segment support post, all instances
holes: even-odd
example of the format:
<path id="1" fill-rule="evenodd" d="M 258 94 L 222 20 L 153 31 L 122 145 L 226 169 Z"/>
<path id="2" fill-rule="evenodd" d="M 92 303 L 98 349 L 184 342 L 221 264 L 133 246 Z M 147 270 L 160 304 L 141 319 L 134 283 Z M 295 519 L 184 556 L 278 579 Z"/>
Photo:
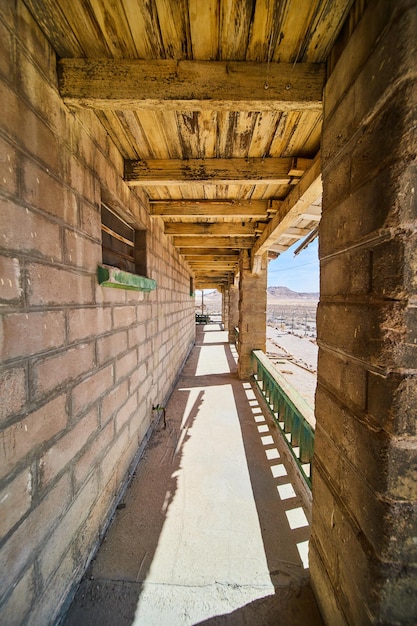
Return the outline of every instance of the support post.
<path id="1" fill-rule="evenodd" d="M 239 267 L 240 272 L 239 289 L 239 314 L 238 375 L 240 379 L 248 379 L 253 372 L 251 361 L 252 350 L 258 349 L 266 352 L 266 311 L 267 295 L 266 291 L 267 283 L 267 253 L 261 256 L 261 261 L 257 266 L 257 273 L 251 272 L 251 261 L 247 250 L 242 250 L 240 254 Z"/>
<path id="2" fill-rule="evenodd" d="M 417 322 L 415 301 L 417 284 L 416 139 L 417 10 L 415 2 L 371 0 L 326 84 L 322 144 L 323 201 L 320 234 L 321 293 L 318 314 L 319 361 L 316 412 L 315 453 L 313 463 L 313 518 L 310 546 L 310 574 L 326 625 L 412 624 L 417 621 L 417 426 Z"/>
<path id="3" fill-rule="evenodd" d="M 235 328 L 238 327 L 239 321 L 239 286 L 233 283 L 229 285 L 229 316 L 228 339 L 229 343 L 235 343 L 236 337 L 236 333 Z"/>

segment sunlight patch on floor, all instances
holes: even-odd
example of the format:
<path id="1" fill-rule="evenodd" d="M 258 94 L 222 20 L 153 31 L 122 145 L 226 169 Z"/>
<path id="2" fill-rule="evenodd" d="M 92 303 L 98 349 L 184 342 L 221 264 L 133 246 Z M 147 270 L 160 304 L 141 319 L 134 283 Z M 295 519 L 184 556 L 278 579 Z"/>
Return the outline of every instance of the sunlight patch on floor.
<path id="1" fill-rule="evenodd" d="M 181 450 L 181 465 L 176 474 L 177 487 L 166 510 L 166 516 L 157 548 L 140 596 L 134 624 L 182 626 L 191 625 L 218 615 L 230 613 L 254 601 L 274 594 L 274 588 L 271 581 L 239 423 L 232 385 L 205 387 L 203 401 L 199 404 L 197 417 L 190 422 Z M 191 393 L 186 408 L 186 414 L 193 411 L 200 390 L 190 389 Z"/>

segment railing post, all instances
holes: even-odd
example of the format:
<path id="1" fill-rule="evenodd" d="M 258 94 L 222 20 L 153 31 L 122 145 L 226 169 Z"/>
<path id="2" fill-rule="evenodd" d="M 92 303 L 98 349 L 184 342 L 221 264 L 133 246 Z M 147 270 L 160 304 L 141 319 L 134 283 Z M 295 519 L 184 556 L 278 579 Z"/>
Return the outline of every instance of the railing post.
<path id="1" fill-rule="evenodd" d="M 279 373 L 261 350 L 253 350 L 251 356 L 251 365 L 256 383 L 268 406 L 274 419 L 281 431 L 307 485 L 311 488 L 312 463 L 314 448 L 314 430 L 304 415 L 309 414 L 312 410 L 283 377 Z"/>

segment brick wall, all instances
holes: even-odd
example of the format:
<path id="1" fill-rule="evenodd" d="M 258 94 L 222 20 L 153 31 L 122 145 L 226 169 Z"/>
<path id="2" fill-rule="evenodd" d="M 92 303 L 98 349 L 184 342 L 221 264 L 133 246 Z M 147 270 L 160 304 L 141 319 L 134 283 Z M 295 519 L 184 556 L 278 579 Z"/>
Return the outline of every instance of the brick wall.
<path id="1" fill-rule="evenodd" d="M 417 267 L 416 260 L 416 116 L 417 14 L 415 2 L 376 0 L 370 3 L 326 85 L 322 151 L 323 173 L 323 210 L 320 230 L 321 298 L 318 313 L 319 364 L 316 403 L 316 430 L 313 481 L 313 521 L 310 548 L 310 570 L 316 592 L 327 624 L 417 624 L 417 565 L 416 400 L 417 354 L 415 304 Z"/>
<path id="2" fill-rule="evenodd" d="M 0 356 L 0 623 L 5 624 L 47 624 L 53 621 L 73 584 L 80 577 L 119 494 L 127 472 L 152 422 L 152 404 L 163 403 L 194 338 L 194 302 L 189 293 L 189 273 L 156 223 L 150 221 L 145 198 L 127 188 L 122 181 L 123 160 L 92 112 L 73 113 L 64 107 L 57 92 L 55 55 L 21 1 L 3 0 L 0 16 L 0 82 L 1 96 L 0 165 L 0 301 L 1 305 Z M 148 275 L 157 281 L 158 288 L 150 293 L 101 288 L 96 281 L 96 268 L 101 259 L 100 200 L 120 209 L 148 233 Z"/>

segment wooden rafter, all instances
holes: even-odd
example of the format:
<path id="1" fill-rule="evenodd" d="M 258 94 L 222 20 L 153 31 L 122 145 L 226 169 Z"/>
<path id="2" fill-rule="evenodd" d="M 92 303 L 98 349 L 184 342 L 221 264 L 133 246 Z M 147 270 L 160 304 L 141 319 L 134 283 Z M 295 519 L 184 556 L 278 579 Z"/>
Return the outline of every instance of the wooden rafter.
<path id="1" fill-rule="evenodd" d="M 208 237 L 217 236 L 244 236 L 253 237 L 259 228 L 258 223 L 244 223 L 246 224 L 228 222 L 216 223 L 188 223 L 190 222 L 180 223 L 177 222 L 173 223 L 165 223 L 165 233 L 169 235 L 177 235 L 190 236 L 203 235 Z"/>
<path id="2" fill-rule="evenodd" d="M 307 159 L 283 157 L 284 158 L 268 158 L 200 159 L 190 159 L 186 160 L 172 159 L 144 160 L 126 160 L 124 176 L 127 183 L 131 186 L 143 186 L 148 187 L 153 185 L 176 186 L 182 183 L 221 184 L 233 184 L 248 185 L 261 183 L 268 185 L 286 185 L 292 183 L 294 178 L 300 177 L 311 164 L 311 160 Z"/>
<path id="3" fill-rule="evenodd" d="M 320 154 L 318 153 L 309 169 L 305 173 L 296 187 L 290 192 L 285 200 L 281 203 L 280 208 L 268 224 L 261 235 L 257 240 L 252 250 L 252 257 L 263 254 L 272 248 L 277 239 L 293 227 L 294 222 L 316 201 L 322 193 L 321 172 L 321 163 Z"/>
<path id="4" fill-rule="evenodd" d="M 58 61 L 59 87 L 61 95 L 66 104 L 103 109 L 138 109 L 195 111 L 202 110 L 257 111 L 321 110 L 325 71 L 325 64 L 301 63 L 263 63 L 240 61 L 180 61 L 168 59 L 150 60 L 65 58 Z"/>
<path id="5" fill-rule="evenodd" d="M 248 249 L 252 248 L 255 242 L 255 237 L 243 236 L 233 236 L 229 237 L 221 236 L 213 236 L 209 238 L 203 235 L 204 236 L 174 236 L 172 240 L 174 245 L 179 248 L 196 248 L 194 247 L 204 248 L 208 247 L 213 248 L 217 247 L 220 248 L 230 247 L 232 249 Z"/>
<path id="6" fill-rule="evenodd" d="M 150 201 L 150 214 L 154 216 L 159 216 L 164 218 L 181 217 L 181 219 L 190 219 L 210 217 L 231 217 L 243 219 L 257 218 L 262 219 L 267 218 L 269 206 L 267 200 L 235 200 L 192 200 L 188 201 Z"/>
<path id="7" fill-rule="evenodd" d="M 190 255 L 196 255 L 200 256 L 215 255 L 215 256 L 219 255 L 230 256 L 238 256 L 239 253 L 235 250 L 231 248 L 226 247 L 227 241 L 228 240 L 224 240 L 224 247 L 209 247 L 212 242 L 211 238 L 207 243 L 207 247 L 191 247 L 178 248 L 179 253 L 185 256 Z"/>
<path id="8" fill-rule="evenodd" d="M 185 254 L 184 256 L 189 263 L 202 263 L 207 262 L 222 263 L 233 264 L 239 261 L 239 254 L 229 255 L 219 255 L 209 254 L 203 253 L 205 254 L 195 255 Z"/>

